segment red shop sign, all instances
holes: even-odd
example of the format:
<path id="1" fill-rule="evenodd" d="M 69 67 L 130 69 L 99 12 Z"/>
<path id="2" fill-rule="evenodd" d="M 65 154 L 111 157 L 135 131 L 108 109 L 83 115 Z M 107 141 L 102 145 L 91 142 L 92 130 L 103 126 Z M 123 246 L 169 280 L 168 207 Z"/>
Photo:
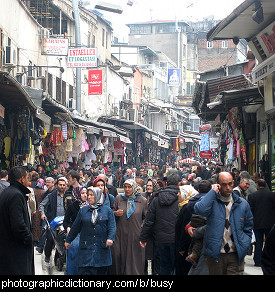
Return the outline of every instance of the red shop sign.
<path id="1" fill-rule="evenodd" d="M 200 153 L 200 157 L 203 158 L 209 159 L 212 158 L 212 151 L 210 150 L 206 150 L 208 151 L 201 151 Z"/>
<path id="2" fill-rule="evenodd" d="M 88 73 L 88 95 L 101 95 L 102 93 L 102 70 L 89 70 Z"/>

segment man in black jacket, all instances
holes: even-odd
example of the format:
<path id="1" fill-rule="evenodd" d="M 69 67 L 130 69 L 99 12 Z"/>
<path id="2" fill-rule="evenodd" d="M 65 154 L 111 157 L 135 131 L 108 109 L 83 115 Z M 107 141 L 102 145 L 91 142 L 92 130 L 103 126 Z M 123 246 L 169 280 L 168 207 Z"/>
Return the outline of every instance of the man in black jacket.
<path id="1" fill-rule="evenodd" d="M 248 202 L 250 206 L 254 219 L 254 226 L 253 230 L 255 235 L 256 241 L 255 247 L 254 260 L 255 266 L 261 266 L 261 259 L 263 244 L 264 235 L 267 237 L 271 229 L 275 223 L 275 193 L 265 190 L 266 182 L 262 179 L 257 180 L 257 188 L 259 190 L 255 192 L 248 195 Z"/>
<path id="2" fill-rule="evenodd" d="M 28 210 L 27 202 L 30 191 L 27 187 L 28 185 L 28 172 L 22 167 L 17 166 L 11 169 L 10 176 L 11 185 L 2 191 L 0 198 L 0 275 L 30 275 L 34 274 L 33 236 L 32 238 L 31 225 Z"/>
<path id="3" fill-rule="evenodd" d="M 174 271 L 175 253 L 175 225 L 179 211 L 178 206 L 178 195 L 179 189 L 178 184 L 180 180 L 178 174 L 174 173 L 167 177 L 167 188 L 160 190 L 149 205 L 140 237 L 140 244 L 144 249 L 154 229 L 155 234 L 155 238 L 158 248 L 160 259 L 160 275 L 172 275 Z"/>

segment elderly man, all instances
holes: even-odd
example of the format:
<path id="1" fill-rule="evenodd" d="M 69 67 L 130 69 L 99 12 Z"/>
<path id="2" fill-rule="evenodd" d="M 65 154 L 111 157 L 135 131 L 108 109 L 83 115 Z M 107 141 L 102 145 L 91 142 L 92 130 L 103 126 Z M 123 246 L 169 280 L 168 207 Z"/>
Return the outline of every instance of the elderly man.
<path id="1" fill-rule="evenodd" d="M 222 275 L 243 274 L 244 270 L 244 258 L 250 246 L 252 234 L 253 218 L 248 202 L 236 194 L 233 190 L 234 183 L 232 175 L 228 172 L 221 172 L 217 178 L 217 184 L 213 185 L 211 190 L 196 203 L 194 207 L 194 213 L 207 217 L 207 225 L 204 237 L 204 242 L 203 253 L 207 259 L 206 261 L 210 275 Z"/>
<path id="2" fill-rule="evenodd" d="M 238 195 L 245 199 L 247 199 L 247 195 L 246 191 L 247 191 L 250 185 L 250 183 L 248 179 L 244 178 L 242 180 L 241 178 L 239 185 L 232 190 L 236 192 L 237 194 L 238 192 Z"/>

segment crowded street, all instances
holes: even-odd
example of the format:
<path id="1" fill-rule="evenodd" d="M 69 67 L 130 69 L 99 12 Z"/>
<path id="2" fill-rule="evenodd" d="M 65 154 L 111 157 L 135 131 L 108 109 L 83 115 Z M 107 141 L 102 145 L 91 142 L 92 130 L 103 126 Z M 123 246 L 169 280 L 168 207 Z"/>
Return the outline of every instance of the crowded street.
<path id="1" fill-rule="evenodd" d="M 45 288 L 52 286 L 115 288 L 147 287 L 172 289 L 181 276 L 218 275 L 275 275 L 275 0 L 104 0 L 0 0 L 0 275 L 17 276 L 29 275 L 36 276 L 37 281 L 3 279 L 1 288 Z M 101 281 L 79 277 L 74 281 L 72 276 L 99 276 L 107 276 Z M 125 276 L 139 276 L 132 282 L 118 282 Z M 39 282 L 39 276 L 52 276 L 52 282 Z"/>

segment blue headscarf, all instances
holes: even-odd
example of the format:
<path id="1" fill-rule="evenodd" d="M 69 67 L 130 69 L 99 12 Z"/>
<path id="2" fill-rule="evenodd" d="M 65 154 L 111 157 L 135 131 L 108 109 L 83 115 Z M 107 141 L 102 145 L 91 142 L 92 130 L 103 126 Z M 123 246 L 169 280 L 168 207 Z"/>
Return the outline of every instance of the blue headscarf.
<path id="1" fill-rule="evenodd" d="M 123 198 L 127 200 L 127 219 L 129 219 L 134 212 L 136 207 L 135 205 L 135 201 L 136 197 L 141 195 L 140 193 L 140 189 L 138 185 L 137 184 L 134 179 L 129 179 L 124 182 L 124 185 L 127 184 L 131 185 L 133 190 L 132 195 L 128 197 L 122 194 L 120 194 Z"/>

